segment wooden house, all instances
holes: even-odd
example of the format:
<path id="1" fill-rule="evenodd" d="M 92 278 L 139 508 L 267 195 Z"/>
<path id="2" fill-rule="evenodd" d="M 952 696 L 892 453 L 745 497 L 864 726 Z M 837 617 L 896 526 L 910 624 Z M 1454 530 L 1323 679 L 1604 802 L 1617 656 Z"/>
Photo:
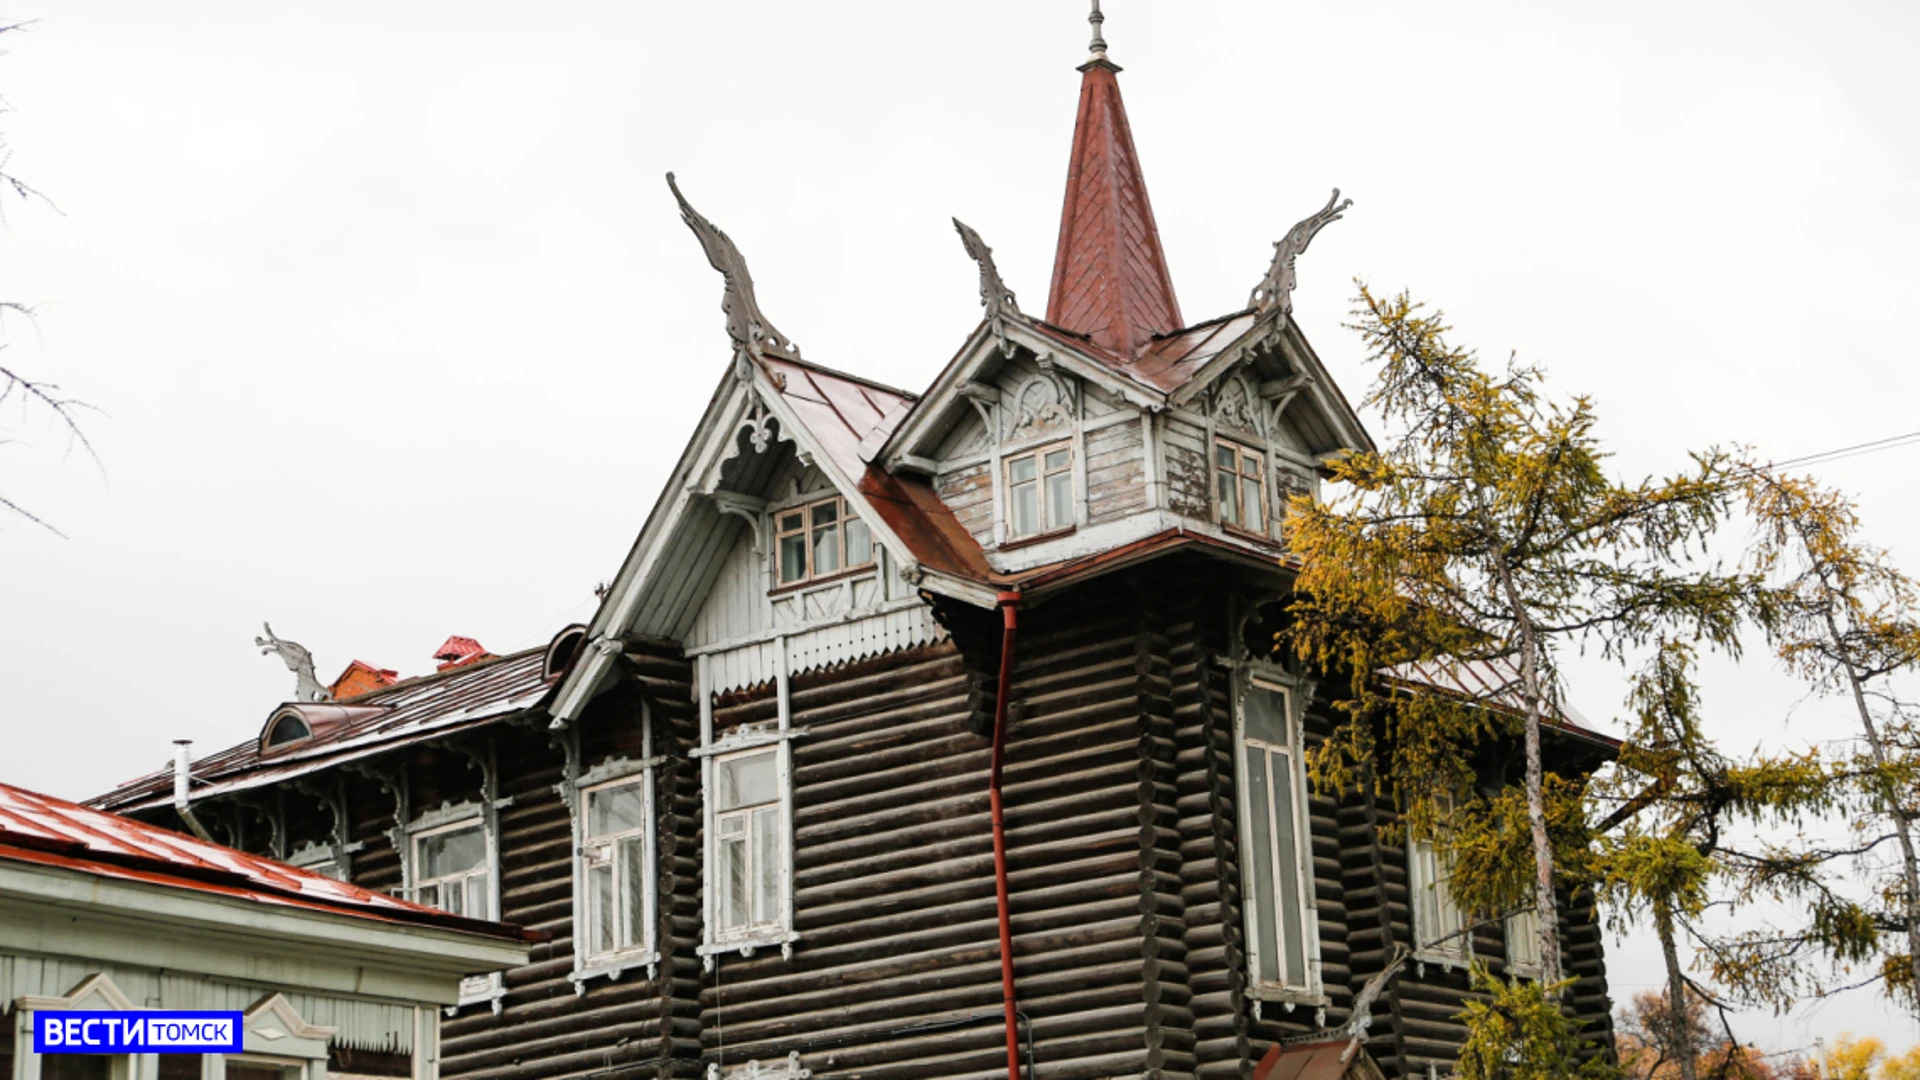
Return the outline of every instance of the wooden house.
<path id="1" fill-rule="evenodd" d="M 1289 493 L 1314 490 L 1329 456 L 1369 446 L 1368 435 L 1290 313 L 1295 257 L 1345 206 L 1332 203 L 1288 234 L 1248 309 L 1188 323 L 1176 300 L 1112 64 L 1098 35 L 1084 77 L 1046 317 L 1022 313 L 977 233 L 958 227 L 980 270 L 985 319 L 918 396 L 820 365 L 773 328 L 734 243 L 681 198 L 682 214 L 723 278 L 731 356 L 662 494 L 590 624 L 562 630 L 547 649 L 484 660 L 342 700 L 281 706 L 255 741 L 192 764 L 191 809 L 226 841 L 450 910 L 549 931 L 527 965 L 470 981 L 444 1026 L 444 1074 L 480 1080 L 616 1075 L 758 1079 L 1250 1077 L 1263 1060 L 1401 1078 L 1450 1074 L 1471 953 L 1500 971 L 1526 970 L 1528 936 L 1489 926 L 1465 935 L 1431 851 L 1385 842 L 1392 806 L 1306 785 L 1300 753 L 1330 731 L 1329 684 L 1272 655 L 1271 619 L 1290 587 L 1279 527 Z M 1599 929 L 1589 900 L 1563 903 L 1572 1006 L 1604 1043 L 1610 1022 Z M 178 814 L 158 773 L 99 802 L 164 823 Z M 1569 724 L 1553 731 L 1548 752 L 1575 772 L 1605 760 L 1608 742 Z"/>

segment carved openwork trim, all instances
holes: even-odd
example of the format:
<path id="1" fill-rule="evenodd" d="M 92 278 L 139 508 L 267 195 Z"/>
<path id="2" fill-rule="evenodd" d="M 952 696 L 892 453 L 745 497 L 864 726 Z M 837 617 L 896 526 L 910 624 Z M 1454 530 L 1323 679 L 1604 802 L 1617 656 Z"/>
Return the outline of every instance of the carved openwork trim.
<path id="1" fill-rule="evenodd" d="M 1275 252 L 1267 274 L 1251 293 L 1249 305 L 1262 315 L 1276 310 L 1283 316 L 1291 315 L 1292 307 L 1291 294 L 1297 286 L 1296 261 L 1307 249 L 1315 235 L 1328 224 L 1339 219 L 1352 204 L 1351 198 L 1341 203 L 1339 189 L 1335 188 L 1325 207 L 1294 225 L 1281 241 L 1274 243 Z"/>

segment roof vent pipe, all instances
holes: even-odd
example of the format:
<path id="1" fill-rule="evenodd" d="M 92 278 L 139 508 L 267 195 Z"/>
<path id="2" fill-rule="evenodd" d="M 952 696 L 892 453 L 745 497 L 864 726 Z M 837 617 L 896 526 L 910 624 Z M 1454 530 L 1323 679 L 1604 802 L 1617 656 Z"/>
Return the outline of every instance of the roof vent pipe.
<path id="1" fill-rule="evenodd" d="M 190 804 L 190 751 L 192 740 L 174 740 L 175 750 L 173 764 L 174 788 L 173 804 L 177 813 L 197 837 L 209 843 L 214 841 L 193 811 Z"/>

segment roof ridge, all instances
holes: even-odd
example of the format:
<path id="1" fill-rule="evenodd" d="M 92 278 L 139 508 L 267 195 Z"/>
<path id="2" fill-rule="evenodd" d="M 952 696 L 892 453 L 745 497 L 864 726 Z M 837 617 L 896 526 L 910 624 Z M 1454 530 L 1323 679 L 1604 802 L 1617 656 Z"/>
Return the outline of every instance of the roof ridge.
<path id="1" fill-rule="evenodd" d="M 918 401 L 921 395 L 877 381 L 873 379 L 812 361 L 790 356 L 780 356 L 772 359 L 781 364 L 789 364 L 820 374 L 842 379 L 904 398 L 910 401 Z"/>

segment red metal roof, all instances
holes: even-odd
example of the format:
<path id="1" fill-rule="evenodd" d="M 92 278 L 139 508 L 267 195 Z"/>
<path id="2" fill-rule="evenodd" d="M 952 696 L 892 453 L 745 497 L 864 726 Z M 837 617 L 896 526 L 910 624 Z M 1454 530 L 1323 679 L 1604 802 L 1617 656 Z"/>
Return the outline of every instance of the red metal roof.
<path id="1" fill-rule="evenodd" d="M 1144 353 L 1154 335 L 1172 332 L 1183 325 L 1116 78 L 1118 67 L 1100 58 L 1082 66 L 1083 79 L 1046 321 L 1066 330 L 1089 335 L 1094 343 L 1128 363 Z"/>
<path id="2" fill-rule="evenodd" d="M 455 635 L 450 637 L 434 652 L 434 659 L 441 661 L 436 670 L 443 671 L 456 667 L 467 665 L 492 656 L 476 639 Z"/>
<path id="3" fill-rule="evenodd" d="M 144 823 L 0 783 L 0 861 L 52 866 L 99 876 L 238 898 L 266 905 L 299 908 L 391 922 L 428 925 L 513 940 L 540 940 L 544 935 L 517 927 L 463 918 Z"/>
<path id="4" fill-rule="evenodd" d="M 492 722 L 539 704 L 553 686 L 542 678 L 544 646 L 405 681 L 354 699 L 352 719 L 336 729 L 316 733 L 312 740 L 276 748 L 264 761 L 258 738 L 194 761 L 191 770 L 195 798 L 254 788 L 387 751 L 406 742 Z M 172 777 L 170 767 L 142 776 L 88 802 L 90 806 L 111 810 L 128 810 L 165 805 L 171 801 Z"/>

